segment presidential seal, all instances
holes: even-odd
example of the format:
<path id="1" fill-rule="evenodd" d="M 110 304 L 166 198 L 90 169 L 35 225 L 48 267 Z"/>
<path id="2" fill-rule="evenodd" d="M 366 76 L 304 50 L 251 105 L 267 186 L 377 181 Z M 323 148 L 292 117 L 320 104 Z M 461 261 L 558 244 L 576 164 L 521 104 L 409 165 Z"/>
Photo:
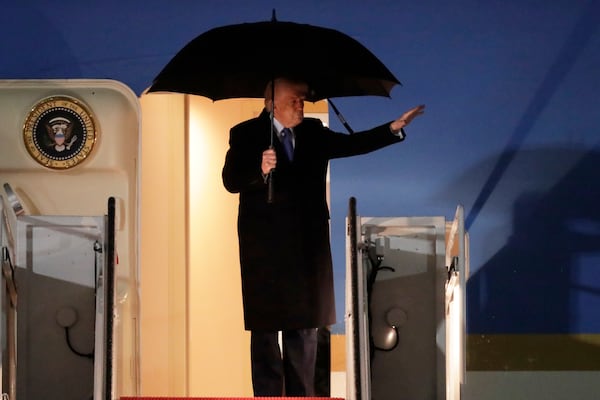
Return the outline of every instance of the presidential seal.
<path id="1" fill-rule="evenodd" d="M 40 164 L 51 169 L 59 169 L 63 170 L 77 166 L 89 156 L 93 149 L 96 139 L 96 129 L 93 117 L 87 106 L 79 100 L 68 96 L 54 96 L 43 99 L 36 104 L 29 113 L 24 123 L 23 134 L 24 143 L 31 157 Z"/>

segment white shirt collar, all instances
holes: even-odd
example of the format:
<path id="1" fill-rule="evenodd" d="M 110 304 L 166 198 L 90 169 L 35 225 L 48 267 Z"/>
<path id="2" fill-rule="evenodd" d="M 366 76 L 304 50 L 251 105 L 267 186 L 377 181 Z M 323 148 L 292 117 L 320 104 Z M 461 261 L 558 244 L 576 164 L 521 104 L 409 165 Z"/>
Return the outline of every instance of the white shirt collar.
<path id="1" fill-rule="evenodd" d="M 273 117 L 273 122 L 275 127 L 278 134 L 279 136 L 279 134 L 284 127 L 283 126 L 277 119 Z"/>
<path id="2" fill-rule="evenodd" d="M 281 137 L 281 132 L 284 128 L 284 127 L 274 116 L 273 121 L 274 125 L 277 131 L 278 138 L 279 137 Z M 294 138 L 293 132 L 293 128 L 289 128 L 292 132 L 292 138 Z"/>

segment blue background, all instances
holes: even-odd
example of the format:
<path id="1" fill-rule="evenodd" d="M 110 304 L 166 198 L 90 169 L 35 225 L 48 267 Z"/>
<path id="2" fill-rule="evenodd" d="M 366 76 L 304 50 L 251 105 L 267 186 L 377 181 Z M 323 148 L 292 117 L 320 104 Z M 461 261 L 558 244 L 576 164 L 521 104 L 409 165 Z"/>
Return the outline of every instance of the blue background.
<path id="1" fill-rule="evenodd" d="M 374 97 L 335 99 L 336 104 L 355 131 L 393 119 L 410 107 L 424 102 L 427 113 L 412 123 L 405 142 L 359 158 L 332 161 L 331 170 L 332 242 L 336 272 L 338 321 L 333 331 L 343 331 L 344 300 L 345 221 L 350 196 L 356 197 L 361 216 L 443 216 L 452 220 L 457 204 L 464 204 L 471 245 L 471 276 L 467 290 L 468 333 L 600 333 L 600 0 L 543 0 L 369 1 L 236 1 L 170 0 L 81 2 L 32 0 L 22 3 L 0 0 L 0 79 L 67 78 L 106 78 L 120 80 L 140 95 L 175 53 L 198 34 L 221 25 L 268 20 L 276 8 L 278 20 L 306 23 L 337 29 L 357 39 L 377 55 L 404 84 L 393 89 L 391 99 Z M 331 128 L 345 130 L 332 114 Z"/>

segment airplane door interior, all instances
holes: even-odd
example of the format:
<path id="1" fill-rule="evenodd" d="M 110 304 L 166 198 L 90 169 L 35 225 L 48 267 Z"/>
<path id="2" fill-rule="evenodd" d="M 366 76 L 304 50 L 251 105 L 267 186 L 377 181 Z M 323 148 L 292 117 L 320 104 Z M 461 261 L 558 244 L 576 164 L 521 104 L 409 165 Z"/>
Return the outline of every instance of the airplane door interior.
<path id="1" fill-rule="evenodd" d="M 139 302 L 138 297 L 138 189 L 140 122 L 138 97 L 126 86 L 114 80 L 92 79 L 61 79 L 55 80 L 0 80 L 0 227 L 2 266 L 0 333 L 2 337 L 1 360 L 2 382 L 0 391 L 4 397 L 22 400 L 44 399 L 48 400 L 113 399 L 124 393 L 137 393 L 139 382 L 137 375 Z"/>
<path id="2" fill-rule="evenodd" d="M 348 398 L 358 400 L 415 400 L 438 399 L 459 400 L 464 376 L 464 285 L 468 270 L 467 236 L 464 230 L 462 207 L 458 206 L 454 221 L 446 221 L 444 217 L 360 217 L 356 210 L 356 199 L 351 197 L 348 217 L 346 286 L 347 378 Z"/>

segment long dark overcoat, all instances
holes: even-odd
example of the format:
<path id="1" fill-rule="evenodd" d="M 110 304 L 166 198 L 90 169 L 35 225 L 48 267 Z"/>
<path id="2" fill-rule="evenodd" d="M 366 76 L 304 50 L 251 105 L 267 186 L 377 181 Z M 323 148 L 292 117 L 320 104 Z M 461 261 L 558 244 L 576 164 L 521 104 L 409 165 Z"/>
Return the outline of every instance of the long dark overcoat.
<path id="1" fill-rule="evenodd" d="M 349 135 L 335 132 L 323 126 L 320 120 L 306 117 L 294 130 L 296 142 L 293 162 L 289 162 L 276 135 L 274 141 L 277 158 L 277 167 L 273 174 L 273 202 L 267 202 L 267 186 L 261 173 L 262 152 L 270 146 L 271 121 L 268 113 L 264 109 L 259 117 L 243 122 L 232 128 L 222 176 L 225 188 L 232 193 L 239 193 L 238 230 L 245 328 L 249 330 L 281 330 L 324 327 L 335 323 L 335 313 L 332 264 L 329 233 L 329 213 L 326 197 L 326 177 L 329 160 L 366 153 L 400 141 L 400 137 L 390 133 L 389 123 L 370 130 Z"/>

